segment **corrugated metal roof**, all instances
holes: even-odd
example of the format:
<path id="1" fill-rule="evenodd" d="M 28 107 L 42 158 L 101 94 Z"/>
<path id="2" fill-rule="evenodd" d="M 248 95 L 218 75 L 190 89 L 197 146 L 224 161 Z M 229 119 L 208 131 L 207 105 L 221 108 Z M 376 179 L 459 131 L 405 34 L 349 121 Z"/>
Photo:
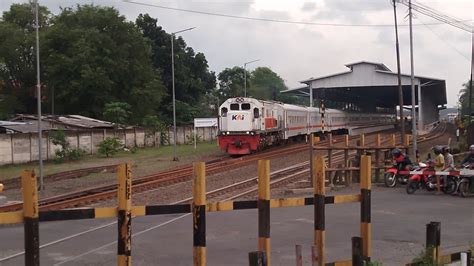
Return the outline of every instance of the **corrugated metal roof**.
<path id="1" fill-rule="evenodd" d="M 97 129 L 108 128 L 114 128 L 114 123 L 91 118 L 79 115 L 46 115 L 42 116 L 42 120 L 52 123 L 65 126 L 66 127 L 71 127 L 88 129 L 99 128 Z M 35 115 L 20 114 L 15 117 L 12 121 L 37 121 L 37 116 Z"/>
<path id="2" fill-rule="evenodd" d="M 35 121 L 31 120 L 33 121 L 23 122 L 19 122 L 1 123 L 4 122 L 10 122 L 8 121 L 1 121 L 0 124 L 0 128 L 5 129 L 1 131 L 5 131 L 7 133 L 37 133 L 38 131 L 38 121 Z M 52 129 L 53 129 L 50 125 L 50 124 L 46 122 L 41 122 L 42 131 L 48 131 Z"/>

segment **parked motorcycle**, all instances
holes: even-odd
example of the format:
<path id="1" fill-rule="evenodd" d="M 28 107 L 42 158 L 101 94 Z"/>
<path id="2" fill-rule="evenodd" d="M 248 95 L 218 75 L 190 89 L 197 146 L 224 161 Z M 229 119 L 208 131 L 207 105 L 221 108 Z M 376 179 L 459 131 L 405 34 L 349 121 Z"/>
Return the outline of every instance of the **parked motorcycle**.
<path id="1" fill-rule="evenodd" d="M 470 193 L 470 186 L 474 185 L 474 184 L 470 184 L 474 181 L 472 181 L 472 177 L 467 176 L 461 177 L 459 176 L 455 178 L 456 183 L 456 187 L 455 191 L 456 191 L 463 197 L 467 197 Z M 463 169 L 471 169 L 470 165 L 468 164 L 464 165 L 463 164 Z"/>
<path id="2" fill-rule="evenodd" d="M 396 186 L 397 183 L 404 184 L 408 182 L 409 175 L 405 175 L 399 174 L 399 169 L 397 168 L 397 164 L 393 164 L 392 167 L 389 168 L 385 171 L 384 176 L 384 182 L 386 186 L 391 188 Z"/>
<path id="3" fill-rule="evenodd" d="M 428 191 L 433 191 L 437 189 L 436 175 L 426 174 L 425 172 L 420 174 L 415 174 L 410 177 L 407 184 L 406 190 L 408 194 L 413 194 L 416 190 L 425 188 Z M 447 176 L 446 178 L 440 177 L 440 187 L 441 191 L 447 194 L 451 194 L 455 192 L 457 187 L 457 184 L 454 176 Z M 411 171 L 417 171 L 432 170 L 431 166 L 433 162 L 422 163 L 420 162 L 418 168 Z M 446 185 L 445 183 L 444 179 L 446 181 Z"/>

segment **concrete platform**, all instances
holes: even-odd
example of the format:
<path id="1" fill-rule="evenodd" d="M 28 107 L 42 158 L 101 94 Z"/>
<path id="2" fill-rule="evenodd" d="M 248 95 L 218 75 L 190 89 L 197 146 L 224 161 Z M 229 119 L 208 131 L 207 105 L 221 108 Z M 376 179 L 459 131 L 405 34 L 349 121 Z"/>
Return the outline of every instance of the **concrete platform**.
<path id="1" fill-rule="evenodd" d="M 373 260 L 382 262 L 386 265 L 399 265 L 408 262 L 422 250 L 425 242 L 425 224 L 434 221 L 441 221 L 442 248 L 445 252 L 458 251 L 468 248 L 469 244 L 474 242 L 474 198 L 465 198 L 443 195 L 435 195 L 424 192 L 407 195 L 404 188 L 391 189 L 374 187 L 372 200 Z M 117 226 L 114 219 L 41 223 L 40 228 L 40 240 L 42 245 L 79 233 L 85 233 L 41 249 L 41 265 L 116 265 L 116 254 Z M 133 219 L 132 261 L 134 265 L 192 265 L 192 219 L 190 215 L 169 215 L 141 217 Z M 257 249 L 257 210 L 252 210 L 227 212 L 209 213 L 207 217 L 207 241 L 208 265 L 248 265 L 247 253 Z M 313 242 L 313 206 L 272 209 L 271 220 L 272 265 L 294 265 L 295 257 L 295 244 L 302 244 L 305 265 L 309 265 L 310 255 L 310 247 Z M 359 234 L 360 208 L 358 202 L 338 205 L 326 205 L 326 237 L 328 261 L 346 259 L 350 258 L 350 238 Z M 23 251 L 23 225 L 0 227 L 0 265 L 24 265 L 24 257 L 20 256 L 4 261 L 7 256 Z M 350 191 L 336 191 L 337 194 L 358 193 L 357 189 Z M 103 225 L 109 225 L 89 233 L 84 232 Z"/>

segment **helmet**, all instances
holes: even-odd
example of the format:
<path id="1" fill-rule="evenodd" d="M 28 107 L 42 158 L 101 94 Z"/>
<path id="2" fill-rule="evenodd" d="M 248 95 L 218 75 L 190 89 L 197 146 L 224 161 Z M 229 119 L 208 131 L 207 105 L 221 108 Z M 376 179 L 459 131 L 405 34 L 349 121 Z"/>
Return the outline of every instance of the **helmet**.
<path id="1" fill-rule="evenodd" d="M 470 145 L 469 149 L 470 151 L 474 151 L 474 144 L 472 145 Z"/>
<path id="2" fill-rule="evenodd" d="M 435 154 L 437 155 L 443 152 L 443 150 L 442 146 L 437 145 L 432 148 Z"/>
<path id="3" fill-rule="evenodd" d="M 442 150 L 444 154 L 445 153 L 449 153 L 450 151 L 450 147 L 448 146 L 443 146 Z"/>
<path id="4" fill-rule="evenodd" d="M 400 149 L 396 148 L 391 151 L 393 156 L 396 157 L 400 156 L 402 153 Z"/>

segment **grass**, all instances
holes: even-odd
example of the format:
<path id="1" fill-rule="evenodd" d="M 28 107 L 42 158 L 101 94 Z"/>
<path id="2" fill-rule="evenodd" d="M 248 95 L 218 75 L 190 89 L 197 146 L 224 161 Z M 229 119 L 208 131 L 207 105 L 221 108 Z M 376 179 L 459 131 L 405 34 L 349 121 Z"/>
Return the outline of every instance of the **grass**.
<path id="1" fill-rule="evenodd" d="M 110 158 L 106 158 L 99 155 L 90 155 L 77 161 L 72 161 L 60 163 L 56 163 L 52 161 L 44 161 L 44 173 L 45 175 L 77 169 L 105 165 L 115 164 L 123 162 L 131 162 L 134 167 L 134 176 L 139 175 L 148 174 L 165 169 L 171 168 L 183 164 L 187 164 L 205 157 L 215 157 L 222 154 L 215 142 L 207 142 L 199 143 L 195 150 L 193 145 L 178 145 L 177 150 L 178 162 L 172 161 L 173 155 L 173 146 L 162 146 L 158 148 L 152 148 L 150 147 L 138 149 L 136 153 L 127 152 L 123 151 Z M 3 180 L 18 177 L 23 169 L 32 169 L 38 172 L 38 161 L 24 164 L 0 166 L 0 180 Z"/>

